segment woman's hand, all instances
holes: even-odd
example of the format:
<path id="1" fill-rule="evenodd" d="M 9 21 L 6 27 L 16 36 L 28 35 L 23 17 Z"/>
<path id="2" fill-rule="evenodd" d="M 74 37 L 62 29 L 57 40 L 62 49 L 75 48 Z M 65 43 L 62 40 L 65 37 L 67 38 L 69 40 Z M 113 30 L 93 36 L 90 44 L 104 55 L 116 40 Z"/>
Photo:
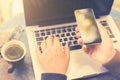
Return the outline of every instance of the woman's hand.
<path id="1" fill-rule="evenodd" d="M 68 45 L 66 45 L 63 49 L 60 43 L 58 38 L 56 37 L 52 38 L 54 37 L 50 36 L 45 40 L 47 41 L 42 42 L 40 47 L 41 47 L 42 51 L 42 54 L 39 49 L 39 48 L 37 48 L 37 52 L 38 58 L 40 62 L 40 64 L 41 64 L 43 68 L 46 73 L 54 73 L 65 74 L 68 68 L 70 56 L 70 53 Z"/>
<path id="2" fill-rule="evenodd" d="M 114 57 L 115 53 L 115 49 L 113 47 L 111 39 L 110 40 L 109 36 L 106 31 L 104 27 L 99 23 L 97 23 L 98 25 L 99 30 L 101 35 L 102 41 L 100 44 L 90 46 L 82 45 L 82 39 L 79 32 L 80 32 L 79 28 L 77 26 L 76 30 L 77 34 L 76 35 L 78 39 L 78 43 L 83 46 L 82 49 L 89 55 L 94 59 L 102 63 L 103 64 L 107 63 L 108 62 Z"/>

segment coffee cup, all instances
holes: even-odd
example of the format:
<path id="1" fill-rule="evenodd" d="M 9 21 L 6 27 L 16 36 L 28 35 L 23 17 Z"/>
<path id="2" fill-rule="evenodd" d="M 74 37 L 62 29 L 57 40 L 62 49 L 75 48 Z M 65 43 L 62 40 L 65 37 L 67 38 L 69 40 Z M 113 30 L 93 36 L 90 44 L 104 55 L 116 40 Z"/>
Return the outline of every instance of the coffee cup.
<path id="1" fill-rule="evenodd" d="M 11 73 L 12 72 L 13 72 L 14 69 L 16 65 L 22 64 L 20 63 L 22 62 L 23 63 L 24 58 L 26 54 L 26 48 L 24 44 L 22 44 L 24 43 L 18 40 L 12 40 L 4 44 L 1 50 L 1 54 L 3 58 L 3 59 L 12 64 L 12 69 L 11 67 L 10 71 L 7 71 Z M 13 71 L 11 71 L 11 70 L 12 70 Z"/>

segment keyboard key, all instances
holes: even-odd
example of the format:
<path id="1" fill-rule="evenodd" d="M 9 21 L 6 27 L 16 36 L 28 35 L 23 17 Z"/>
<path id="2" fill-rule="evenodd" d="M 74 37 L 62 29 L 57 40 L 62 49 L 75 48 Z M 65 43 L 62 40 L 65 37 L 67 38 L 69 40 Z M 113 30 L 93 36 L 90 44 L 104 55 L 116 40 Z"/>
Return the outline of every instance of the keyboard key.
<path id="1" fill-rule="evenodd" d="M 46 30 L 40 30 L 41 34 L 42 33 Z"/>
<path id="2" fill-rule="evenodd" d="M 75 31 L 75 27 L 73 27 L 72 30 Z"/>
<path id="3" fill-rule="evenodd" d="M 55 30 L 52 30 L 52 34 L 56 34 Z"/>
<path id="4" fill-rule="evenodd" d="M 110 38 L 115 38 L 115 36 L 113 35 L 109 35 Z"/>
<path id="5" fill-rule="evenodd" d="M 66 33 L 66 36 L 70 36 L 70 33 Z"/>
<path id="6" fill-rule="evenodd" d="M 69 39 L 65 38 L 64 37 L 64 41 L 67 41 Z"/>
<path id="7" fill-rule="evenodd" d="M 37 34 L 40 32 L 38 30 L 33 32 L 35 32 Z"/>
<path id="8" fill-rule="evenodd" d="M 75 32 L 70 33 L 74 36 L 75 34 Z"/>
<path id="9" fill-rule="evenodd" d="M 75 44 L 78 44 L 77 41 L 72 42 Z"/>
<path id="10" fill-rule="evenodd" d="M 76 40 L 79 38 L 75 37 L 73 38 Z"/>
<path id="11" fill-rule="evenodd" d="M 41 36 L 45 36 L 45 35 L 44 31 L 42 34 L 41 32 Z"/>
<path id="12" fill-rule="evenodd" d="M 50 29 L 46 29 L 46 31 L 50 32 Z"/>
<path id="13" fill-rule="evenodd" d="M 42 41 L 43 39 L 43 37 L 39 37 L 41 38 L 36 38 L 37 41 Z"/>
<path id="14" fill-rule="evenodd" d="M 39 34 L 35 34 L 35 37 L 39 37 L 40 35 Z"/>
<path id="15" fill-rule="evenodd" d="M 113 43 L 117 43 L 119 41 L 115 40 L 114 39 Z"/>
<path id="16" fill-rule="evenodd" d="M 61 37 L 65 37 L 65 34 L 61 34 Z"/>
<path id="17" fill-rule="evenodd" d="M 51 28 L 50 31 L 55 31 L 56 29 L 55 28 Z"/>
<path id="18" fill-rule="evenodd" d="M 73 37 L 69 37 L 69 40 L 73 40 Z"/>
<path id="19" fill-rule="evenodd" d="M 73 25 L 72 30 L 75 31 L 77 26 L 78 25 Z"/>
<path id="20" fill-rule="evenodd" d="M 59 39 L 60 42 L 62 42 L 62 39 Z"/>
<path id="21" fill-rule="evenodd" d="M 65 33 L 66 31 L 65 27 L 63 30 L 62 28 L 62 32 Z"/>
<path id="22" fill-rule="evenodd" d="M 70 50 L 82 49 L 81 48 L 83 47 L 79 45 L 75 45 L 77 46 L 70 46 Z"/>
<path id="23" fill-rule="evenodd" d="M 109 26 L 107 22 L 108 21 L 100 21 L 101 24 L 105 27 L 105 26 Z"/>
<path id="24" fill-rule="evenodd" d="M 72 44 L 72 42 L 68 42 L 68 45 L 71 46 Z"/>
<path id="25" fill-rule="evenodd" d="M 56 37 L 60 37 L 60 35 L 56 35 Z"/>
<path id="26" fill-rule="evenodd" d="M 71 28 L 68 28 L 67 31 L 70 32 L 71 32 Z"/>
<path id="27" fill-rule="evenodd" d="M 113 34 L 111 29 L 109 28 L 111 27 L 106 27 L 106 29 L 111 33 L 109 34 Z"/>
<path id="28" fill-rule="evenodd" d="M 48 31 L 47 30 L 46 35 L 49 35 L 52 34 Z"/>
<path id="29" fill-rule="evenodd" d="M 61 32 L 60 28 L 58 31 L 57 29 L 57 33 L 61 33 Z"/>
<path id="30" fill-rule="evenodd" d="M 76 24 L 72 26 L 75 28 L 78 26 Z"/>

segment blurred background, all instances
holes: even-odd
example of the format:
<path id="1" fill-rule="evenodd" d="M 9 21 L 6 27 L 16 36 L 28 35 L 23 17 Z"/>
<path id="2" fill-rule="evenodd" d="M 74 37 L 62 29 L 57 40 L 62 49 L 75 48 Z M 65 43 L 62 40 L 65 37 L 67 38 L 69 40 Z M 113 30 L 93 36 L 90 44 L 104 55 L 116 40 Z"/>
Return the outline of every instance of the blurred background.
<path id="1" fill-rule="evenodd" d="M 17 15 L 22 12 L 23 12 L 23 3 L 22 5 L 23 0 L 0 0 L 0 26 L 7 21 L 13 17 Z"/>
<path id="2" fill-rule="evenodd" d="M 22 0 L 0 0 L 0 26 L 7 21 L 13 17 L 23 12 L 23 7 Z M 114 1 L 113 9 L 120 11 L 120 0 L 114 0 L 115 2 Z"/>

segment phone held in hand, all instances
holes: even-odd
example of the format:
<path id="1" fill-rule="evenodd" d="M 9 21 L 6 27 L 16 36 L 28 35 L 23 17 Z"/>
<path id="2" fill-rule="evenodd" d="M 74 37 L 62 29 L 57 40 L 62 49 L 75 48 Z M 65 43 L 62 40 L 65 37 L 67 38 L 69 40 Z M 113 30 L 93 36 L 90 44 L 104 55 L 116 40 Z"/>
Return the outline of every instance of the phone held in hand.
<path id="1" fill-rule="evenodd" d="M 83 44 L 88 45 L 93 45 L 99 43 L 101 43 L 102 39 L 101 41 L 101 36 L 96 22 L 94 13 L 92 9 L 90 8 L 85 8 L 87 9 L 83 9 L 75 10 L 74 12 L 77 24 L 80 31 L 81 39 L 82 37 Z"/>

